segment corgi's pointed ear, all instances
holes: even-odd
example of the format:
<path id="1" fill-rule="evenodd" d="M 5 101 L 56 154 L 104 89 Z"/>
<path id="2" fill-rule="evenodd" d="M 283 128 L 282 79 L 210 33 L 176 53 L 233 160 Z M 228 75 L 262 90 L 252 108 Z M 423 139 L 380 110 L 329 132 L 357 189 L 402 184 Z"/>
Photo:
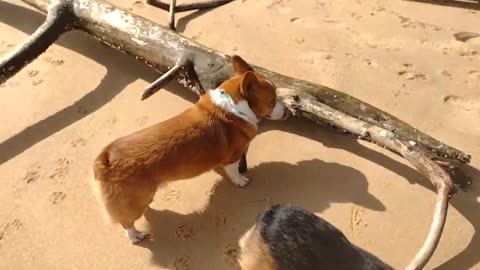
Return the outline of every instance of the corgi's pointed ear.
<path id="1" fill-rule="evenodd" d="M 258 88 L 259 81 L 258 80 L 254 73 L 251 71 L 246 71 L 243 76 L 242 78 L 241 85 L 241 93 L 246 96 L 248 96 L 254 89 Z"/>
<path id="2" fill-rule="evenodd" d="M 237 75 L 241 75 L 248 71 L 253 71 L 253 68 L 249 65 L 247 64 L 245 60 L 243 60 L 240 56 L 236 55 L 233 55 L 231 61 L 232 59 L 232 64 L 235 72 Z"/>

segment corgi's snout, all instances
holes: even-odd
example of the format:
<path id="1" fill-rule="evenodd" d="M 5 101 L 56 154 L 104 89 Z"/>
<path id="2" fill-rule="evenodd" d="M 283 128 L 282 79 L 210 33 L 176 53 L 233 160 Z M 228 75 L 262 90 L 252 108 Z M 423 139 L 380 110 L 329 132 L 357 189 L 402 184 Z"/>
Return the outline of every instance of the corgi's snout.
<path id="1" fill-rule="evenodd" d="M 290 113 L 290 112 L 288 109 L 284 104 L 277 100 L 274 108 L 272 111 L 272 113 L 266 118 L 273 120 L 285 120 L 289 117 Z"/>

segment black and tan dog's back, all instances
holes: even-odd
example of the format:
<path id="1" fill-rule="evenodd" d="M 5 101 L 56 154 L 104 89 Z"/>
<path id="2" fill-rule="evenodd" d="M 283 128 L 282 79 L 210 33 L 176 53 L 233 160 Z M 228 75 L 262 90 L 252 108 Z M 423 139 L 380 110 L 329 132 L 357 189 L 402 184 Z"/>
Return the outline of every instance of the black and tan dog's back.
<path id="1" fill-rule="evenodd" d="M 288 205 L 277 206 L 267 208 L 258 214 L 255 225 L 244 235 L 240 241 L 241 252 L 239 260 L 242 270 L 367 270 L 394 269 L 381 261 L 375 256 L 349 242 L 342 232 L 326 221 L 299 207 Z"/>

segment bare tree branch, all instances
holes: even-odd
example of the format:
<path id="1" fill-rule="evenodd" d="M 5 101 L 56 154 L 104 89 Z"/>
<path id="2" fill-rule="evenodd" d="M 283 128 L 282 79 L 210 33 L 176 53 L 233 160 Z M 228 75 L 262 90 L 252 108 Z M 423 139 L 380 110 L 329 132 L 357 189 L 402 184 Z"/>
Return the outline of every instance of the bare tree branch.
<path id="1" fill-rule="evenodd" d="M 207 0 L 203 1 L 198 1 L 193 3 L 176 5 L 175 8 L 175 12 L 184 12 L 194 10 L 200 10 L 212 8 L 220 6 L 228 3 L 234 1 L 232 0 Z M 147 4 L 154 6 L 166 11 L 169 11 L 171 5 L 161 0 L 147 0 Z"/>
<path id="2" fill-rule="evenodd" d="M 169 9 L 169 28 L 174 31 L 176 31 L 175 24 L 175 20 L 176 4 L 176 0 L 171 0 L 170 6 Z"/>
<path id="3" fill-rule="evenodd" d="M 11 52 L 0 59 L 0 84 L 4 83 L 7 80 L 14 75 L 29 63 L 35 59 L 57 40 L 60 35 L 67 31 L 71 30 L 74 26 L 75 18 L 71 13 L 71 6 L 69 1 L 55 0 L 48 5 L 48 14 L 45 21 L 24 43 L 19 45 Z"/>
<path id="4" fill-rule="evenodd" d="M 179 61 L 172 68 L 151 84 L 145 89 L 141 99 L 143 100 L 149 97 L 155 93 L 162 88 L 180 73 L 180 69 L 185 65 L 185 62 Z"/>

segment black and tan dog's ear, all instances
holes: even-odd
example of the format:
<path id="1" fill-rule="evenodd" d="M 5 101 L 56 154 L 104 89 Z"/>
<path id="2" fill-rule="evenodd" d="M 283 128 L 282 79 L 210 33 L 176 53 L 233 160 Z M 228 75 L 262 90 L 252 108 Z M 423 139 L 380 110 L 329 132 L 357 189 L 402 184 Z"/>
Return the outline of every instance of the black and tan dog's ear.
<path id="1" fill-rule="evenodd" d="M 247 72 L 248 71 L 253 71 L 253 68 L 244 60 L 239 56 L 237 55 L 233 55 L 231 61 L 232 59 L 232 64 L 235 72 L 237 75 L 241 75 Z"/>

